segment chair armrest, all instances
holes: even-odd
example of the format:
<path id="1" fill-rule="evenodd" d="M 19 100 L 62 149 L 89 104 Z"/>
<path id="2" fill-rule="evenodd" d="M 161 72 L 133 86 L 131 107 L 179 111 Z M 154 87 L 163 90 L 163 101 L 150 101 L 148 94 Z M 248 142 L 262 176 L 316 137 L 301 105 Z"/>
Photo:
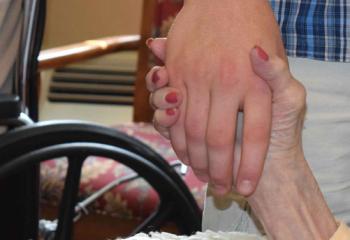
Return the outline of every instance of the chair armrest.
<path id="1" fill-rule="evenodd" d="M 1 111 L 0 114 L 0 118 L 1 120 L 14 119 L 18 118 L 21 112 L 21 102 L 18 96 L 0 94 L 0 107 Z"/>
<path id="2" fill-rule="evenodd" d="M 50 49 L 41 51 L 38 58 L 39 66 L 39 71 L 47 69 L 62 67 L 62 66 L 84 60 L 114 52 L 130 50 L 137 50 L 140 45 L 140 35 L 122 35 L 124 36 L 119 36 L 102 38 L 93 40 L 89 40 L 79 43 Z"/>

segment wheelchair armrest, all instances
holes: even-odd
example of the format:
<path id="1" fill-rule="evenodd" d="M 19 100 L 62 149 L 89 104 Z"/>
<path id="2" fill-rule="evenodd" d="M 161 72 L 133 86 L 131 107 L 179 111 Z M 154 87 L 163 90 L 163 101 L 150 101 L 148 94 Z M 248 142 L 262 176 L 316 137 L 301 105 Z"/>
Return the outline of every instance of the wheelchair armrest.
<path id="1" fill-rule="evenodd" d="M 137 50 L 140 45 L 140 35 L 124 35 L 122 36 L 118 36 L 102 38 L 93 40 L 89 40 L 79 43 L 50 49 L 41 51 L 38 58 L 39 66 L 39 71 L 47 69 L 57 68 L 72 63 L 104 55 L 110 53 L 121 51 L 133 50 Z"/>
<path id="2" fill-rule="evenodd" d="M 4 95 L 0 94 L 0 120 L 12 119 L 17 118 L 20 116 L 21 112 L 21 104 L 20 100 L 18 96 L 8 95 Z"/>

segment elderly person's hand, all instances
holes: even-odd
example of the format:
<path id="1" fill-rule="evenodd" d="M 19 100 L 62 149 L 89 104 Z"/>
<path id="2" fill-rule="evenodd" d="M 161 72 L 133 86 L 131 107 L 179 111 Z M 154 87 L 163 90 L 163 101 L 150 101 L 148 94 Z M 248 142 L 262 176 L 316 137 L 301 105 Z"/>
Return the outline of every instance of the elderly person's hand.
<path id="1" fill-rule="evenodd" d="M 270 239 L 284 240 L 305 239 L 330 239 L 336 230 L 337 225 L 321 193 L 304 156 L 302 145 L 302 132 L 304 116 L 306 105 L 306 92 L 301 83 L 294 79 L 289 70 L 288 64 L 282 59 L 276 56 L 269 57 L 261 48 L 257 47 L 251 50 L 250 59 L 254 72 L 269 85 L 272 93 L 272 129 L 269 143 L 269 147 L 262 176 L 254 193 L 247 198 L 256 215 L 262 223 Z M 154 117 L 155 126 L 163 136 L 169 137 L 169 128 L 178 120 L 179 114 L 178 108 L 181 104 L 181 94 L 174 88 L 168 86 L 168 76 L 165 67 L 154 67 L 147 76 L 148 89 L 152 92 L 151 103 L 156 109 L 156 113 Z M 155 40 L 152 49 L 157 56 L 163 58 L 165 40 Z M 177 96 L 178 101 L 169 104 L 166 100 L 166 96 L 170 93 Z M 257 167 L 252 164 L 252 168 Z M 158 74 L 156 78 L 153 77 Z"/>
<path id="2" fill-rule="evenodd" d="M 175 151 L 181 161 L 190 165 L 198 177 L 205 181 L 210 181 L 216 194 L 224 194 L 230 191 L 234 177 L 238 186 L 238 190 L 246 195 L 252 193 L 261 174 L 263 163 L 265 158 L 270 134 L 271 118 L 271 94 L 267 85 L 252 71 L 249 59 L 249 51 L 256 43 L 264 47 L 269 53 L 284 56 L 284 50 L 277 23 L 267 0 L 222 0 L 213 2 L 213 0 L 185 0 L 183 8 L 176 18 L 168 36 L 167 49 L 165 60 L 170 86 L 177 88 L 182 94 L 183 103 L 180 107 L 179 119 L 170 129 L 170 138 Z M 239 110 L 245 111 L 244 120 L 242 158 L 234 160 L 234 146 L 237 114 Z M 237 172 L 239 167 L 239 175 L 234 176 L 233 172 Z M 170 96 L 168 100 L 172 102 L 176 100 Z"/>

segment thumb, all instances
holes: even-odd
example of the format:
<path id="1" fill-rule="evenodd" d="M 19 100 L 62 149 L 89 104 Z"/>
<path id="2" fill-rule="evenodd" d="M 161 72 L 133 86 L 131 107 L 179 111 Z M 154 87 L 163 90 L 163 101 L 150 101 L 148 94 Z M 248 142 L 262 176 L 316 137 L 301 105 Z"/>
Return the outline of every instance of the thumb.
<path id="1" fill-rule="evenodd" d="M 278 57 L 272 57 L 267 54 L 265 50 L 258 46 L 255 46 L 250 53 L 250 57 L 253 70 L 260 78 L 267 82 L 273 92 L 278 92 L 284 89 L 289 85 L 292 78 L 291 75 L 288 64 L 286 61 Z"/>
<path id="2" fill-rule="evenodd" d="M 166 46 L 167 38 L 151 38 L 146 41 L 146 44 L 155 56 L 161 60 L 163 62 L 165 61 L 166 53 Z"/>

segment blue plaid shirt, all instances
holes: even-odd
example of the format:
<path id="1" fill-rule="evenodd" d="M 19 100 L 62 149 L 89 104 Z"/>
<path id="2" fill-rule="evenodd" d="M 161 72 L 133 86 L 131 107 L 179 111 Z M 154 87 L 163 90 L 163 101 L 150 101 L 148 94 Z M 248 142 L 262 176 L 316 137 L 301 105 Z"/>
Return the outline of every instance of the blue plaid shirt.
<path id="1" fill-rule="evenodd" d="M 350 1 L 344 0 L 270 0 L 271 5 L 280 26 L 287 54 L 294 57 L 302 57 L 327 61 L 350 62 Z"/>

